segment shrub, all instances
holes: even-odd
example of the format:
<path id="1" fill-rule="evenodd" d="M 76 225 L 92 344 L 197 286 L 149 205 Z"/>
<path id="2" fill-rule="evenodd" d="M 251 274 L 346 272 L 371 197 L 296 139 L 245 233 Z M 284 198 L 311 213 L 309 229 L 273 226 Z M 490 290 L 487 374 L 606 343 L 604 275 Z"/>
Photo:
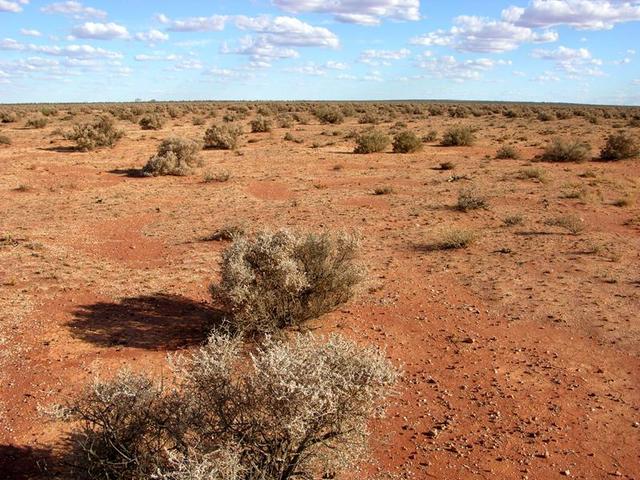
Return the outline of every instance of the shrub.
<path id="1" fill-rule="evenodd" d="M 220 183 L 228 181 L 231 177 L 231 173 L 226 170 L 217 172 L 213 172 L 209 171 L 205 173 L 203 179 L 205 183 L 211 183 L 216 182 Z"/>
<path id="2" fill-rule="evenodd" d="M 227 224 L 217 230 L 211 234 L 203 238 L 204 241 L 230 241 L 243 236 L 246 234 L 247 226 L 243 223 L 234 223 L 232 224 Z"/>
<path id="3" fill-rule="evenodd" d="M 315 116 L 319 119 L 321 123 L 326 124 L 341 124 L 344 120 L 344 115 L 341 110 L 336 107 L 329 106 L 327 105 L 323 105 L 314 111 Z"/>
<path id="4" fill-rule="evenodd" d="M 384 151 L 388 147 L 390 140 L 386 134 L 375 130 L 371 130 L 360 134 L 356 137 L 356 146 L 353 153 L 360 154 L 366 154 L 380 152 Z"/>
<path id="5" fill-rule="evenodd" d="M 600 153 L 600 159 L 605 160 L 617 160 L 637 157 L 640 152 L 640 143 L 628 134 L 624 133 L 614 133 L 608 137 L 605 144 Z"/>
<path id="6" fill-rule="evenodd" d="M 196 126 L 201 126 L 205 125 L 205 120 L 204 118 L 200 116 L 195 116 L 197 117 L 193 117 L 192 122 L 193 125 Z"/>
<path id="7" fill-rule="evenodd" d="M 465 248 L 475 241 L 476 236 L 474 233 L 468 230 L 453 228 L 451 229 L 447 229 L 439 233 L 435 239 L 431 243 L 427 245 L 427 250 L 448 250 Z"/>
<path id="8" fill-rule="evenodd" d="M 262 232 L 254 238 L 239 238 L 224 252 L 222 262 L 222 278 L 220 284 L 210 286 L 213 298 L 227 308 L 232 315 L 234 328 L 240 331 L 259 332 L 269 332 L 317 317 L 350 299 L 355 286 L 363 279 L 363 270 L 354 263 L 359 243 L 352 236 L 344 235 L 333 237 L 328 234 L 296 234 L 283 230 L 275 233 Z"/>
<path id="9" fill-rule="evenodd" d="M 469 188 L 464 188 L 459 191 L 458 200 L 457 199 L 456 209 L 465 212 L 471 210 L 488 208 L 488 204 L 486 198 L 478 192 L 475 188 L 471 187 Z"/>
<path id="10" fill-rule="evenodd" d="M 161 116 L 157 114 L 149 114 L 142 117 L 139 122 L 140 127 L 144 130 L 158 130 L 162 128 L 163 124 L 163 120 Z"/>
<path id="11" fill-rule="evenodd" d="M 520 214 L 514 214 L 508 216 L 503 219 L 503 224 L 508 227 L 512 226 L 521 225 L 524 221 L 524 217 Z"/>
<path id="12" fill-rule="evenodd" d="M 271 131 L 272 128 L 270 120 L 262 116 L 259 116 L 252 120 L 250 124 L 252 133 L 262 133 Z"/>
<path id="13" fill-rule="evenodd" d="M 475 140 L 475 136 L 472 129 L 469 127 L 461 126 L 453 127 L 449 129 L 445 132 L 441 141 L 441 146 L 469 146 L 473 144 Z"/>
<path id="14" fill-rule="evenodd" d="M 0 134 L 0 145 L 10 145 L 12 142 L 10 137 L 4 134 Z"/>
<path id="15" fill-rule="evenodd" d="M 375 187 L 373 191 L 375 195 L 385 195 L 389 194 L 394 193 L 394 191 L 393 187 L 389 186 L 383 186 L 379 187 Z"/>
<path id="16" fill-rule="evenodd" d="M 361 124 L 372 124 L 376 125 L 380 123 L 380 118 L 376 115 L 372 113 L 368 112 L 361 116 L 358 121 Z"/>
<path id="17" fill-rule="evenodd" d="M 587 160 L 591 152 L 591 148 L 589 144 L 578 140 L 567 141 L 557 137 L 552 140 L 552 141 L 545 149 L 542 155 L 542 159 L 546 161 L 559 162 L 583 161 Z"/>
<path id="18" fill-rule="evenodd" d="M 447 162 L 441 162 L 440 165 L 440 169 L 443 170 L 451 170 L 455 169 L 455 165 L 454 163 L 450 161 L 445 161 Z"/>
<path id="19" fill-rule="evenodd" d="M 549 219 L 547 219 L 544 223 L 549 226 L 557 226 L 563 228 L 567 230 L 574 235 L 581 233 L 584 229 L 584 224 L 582 220 L 578 217 L 574 215 L 566 215 L 564 216 L 556 217 Z"/>
<path id="20" fill-rule="evenodd" d="M 519 152 L 515 147 L 506 145 L 499 148 L 496 154 L 496 159 L 515 159 L 519 158 Z"/>
<path id="21" fill-rule="evenodd" d="M 551 113 L 547 112 L 540 112 L 538 115 L 538 120 L 545 122 L 550 121 L 555 119 L 555 115 Z"/>
<path id="22" fill-rule="evenodd" d="M 198 142 L 177 137 L 171 137 L 162 141 L 156 154 L 152 156 L 142 170 L 143 174 L 149 176 L 172 175 L 186 175 L 190 173 L 193 168 L 202 165 L 202 160 L 197 153 L 201 150 L 201 146 Z"/>
<path id="23" fill-rule="evenodd" d="M 422 142 L 420 138 L 414 133 L 410 131 L 406 130 L 401 132 L 396 135 L 393 141 L 393 153 L 411 153 L 416 152 L 422 149 Z"/>
<path id="24" fill-rule="evenodd" d="M 436 130 L 432 130 L 427 133 L 427 134 L 423 136 L 423 142 L 434 142 L 437 140 L 438 136 L 438 132 Z"/>
<path id="25" fill-rule="evenodd" d="M 381 353 L 338 336 L 321 339 L 308 335 L 298 335 L 290 342 L 267 340 L 250 356 L 245 354 L 240 340 L 213 334 L 205 346 L 189 354 L 172 358 L 173 388 L 169 390 L 145 376 L 122 372 L 111 382 L 97 380 L 73 403 L 66 408 L 66 420 L 80 423 L 71 437 L 77 467 L 73 478 L 128 479 L 157 478 L 168 480 L 228 480 L 322 478 L 356 463 L 367 450 L 368 419 L 383 412 L 384 402 L 398 378 L 398 373 Z"/>
<path id="26" fill-rule="evenodd" d="M 39 129 L 43 128 L 47 125 L 48 121 L 45 117 L 37 117 L 35 118 L 31 118 L 27 120 L 26 125 L 27 128 L 32 128 Z"/>
<path id="27" fill-rule="evenodd" d="M 16 113 L 12 111 L 8 111 L 10 112 L 0 112 L 0 121 L 3 123 L 13 123 L 17 121 L 18 117 Z"/>
<path id="28" fill-rule="evenodd" d="M 207 129 L 205 133 L 204 142 L 205 148 L 228 150 L 232 150 L 237 149 L 242 131 L 240 127 L 233 125 L 214 125 Z"/>
<path id="29" fill-rule="evenodd" d="M 66 139 L 74 141 L 79 150 L 86 151 L 101 147 L 112 147 L 123 136 L 123 132 L 115 128 L 114 122 L 110 117 L 102 116 L 89 123 L 74 125 L 72 131 L 65 134 Z"/>
<path id="30" fill-rule="evenodd" d="M 546 171 L 540 168 L 529 167 L 519 170 L 516 175 L 517 178 L 525 180 L 530 179 L 535 179 L 543 183 L 547 183 L 547 175 Z"/>

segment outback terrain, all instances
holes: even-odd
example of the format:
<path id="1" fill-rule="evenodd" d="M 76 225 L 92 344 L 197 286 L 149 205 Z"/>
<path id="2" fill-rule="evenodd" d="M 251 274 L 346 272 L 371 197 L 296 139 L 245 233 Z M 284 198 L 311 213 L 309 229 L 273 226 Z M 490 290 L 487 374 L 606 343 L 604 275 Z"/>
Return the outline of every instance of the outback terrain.
<path id="1" fill-rule="evenodd" d="M 359 235 L 366 278 L 351 301 L 303 326 L 317 334 L 341 333 L 359 344 L 379 346 L 402 375 L 383 418 L 371 420 L 370 457 L 341 478 L 477 479 L 640 479 L 640 159 L 598 160 L 607 136 L 618 131 L 640 137 L 640 109 L 573 105 L 405 103 L 168 103 L 0 106 L 6 120 L 0 128 L 0 249 L 0 479 L 63 478 L 59 459 L 70 425 L 51 420 L 43 411 L 74 396 L 96 374 L 107 378 L 125 365 L 161 378 L 167 371 L 167 355 L 203 344 L 212 322 L 221 315 L 207 288 L 220 277 L 220 257 L 230 240 L 210 238 L 219 230 L 239 225 L 245 230 L 348 231 Z M 164 139 L 175 136 L 201 141 L 208 126 L 227 123 L 243 128 L 235 150 L 203 149 L 199 154 L 203 162 L 185 175 L 145 176 L 139 173 Z M 124 135 L 113 147 L 81 151 L 65 135 L 74 125 L 108 114 Z M 406 129 L 422 139 L 421 150 L 394 154 L 390 142 L 381 152 L 354 154 L 358 134 L 371 129 L 391 136 Z M 592 149 L 583 161 L 547 161 L 539 157 L 554 138 L 588 143 Z M 476 137 L 470 145 L 444 146 L 441 139 L 451 127 L 464 127 Z M 313 113 L 322 108 L 338 109 L 344 116 L 337 121 Z M 150 113 L 162 119 L 159 125 L 142 128 L 138 121 Z M 252 134 L 250 123 L 259 115 L 272 125 Z M 460 205 L 462 191 L 476 201 L 469 209 Z M 514 158 L 496 158 L 499 149 L 511 146 Z"/>

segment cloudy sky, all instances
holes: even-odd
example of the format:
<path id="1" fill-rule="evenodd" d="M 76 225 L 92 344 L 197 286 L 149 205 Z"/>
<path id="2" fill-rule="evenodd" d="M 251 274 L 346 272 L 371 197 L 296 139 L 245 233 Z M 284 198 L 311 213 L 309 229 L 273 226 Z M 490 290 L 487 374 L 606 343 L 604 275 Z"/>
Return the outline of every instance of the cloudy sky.
<path id="1" fill-rule="evenodd" d="M 0 0 L 0 102 L 85 101 L 124 101 L 136 99 L 465 99 L 578 102 L 640 105 L 640 0 L 180 0 L 90 0 L 80 1 Z"/>

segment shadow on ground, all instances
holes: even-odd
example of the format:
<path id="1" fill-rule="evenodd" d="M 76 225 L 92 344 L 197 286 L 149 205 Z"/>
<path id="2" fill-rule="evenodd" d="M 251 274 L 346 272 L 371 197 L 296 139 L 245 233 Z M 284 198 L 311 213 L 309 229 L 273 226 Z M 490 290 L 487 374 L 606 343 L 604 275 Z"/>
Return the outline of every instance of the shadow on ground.
<path id="1" fill-rule="evenodd" d="M 224 313 L 207 304 L 177 295 L 158 294 L 128 298 L 116 303 L 101 302 L 89 305 L 80 306 L 74 313 L 75 317 L 69 323 L 73 336 L 96 345 L 107 347 L 120 345 L 128 347 L 155 350 L 174 350 L 200 344 L 206 339 L 208 332 L 222 321 Z"/>
<path id="2" fill-rule="evenodd" d="M 0 444 L 0 477 L 3 480 L 29 480 L 50 477 L 52 468 L 57 464 L 50 449 L 46 448 L 38 448 L 23 446 Z"/>

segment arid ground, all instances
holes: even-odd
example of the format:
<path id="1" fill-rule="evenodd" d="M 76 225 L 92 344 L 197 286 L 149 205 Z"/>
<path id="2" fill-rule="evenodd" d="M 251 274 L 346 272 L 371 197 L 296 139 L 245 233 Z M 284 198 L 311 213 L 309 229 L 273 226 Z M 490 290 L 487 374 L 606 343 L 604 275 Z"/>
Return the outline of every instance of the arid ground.
<path id="1" fill-rule="evenodd" d="M 63 135 L 73 124 L 119 106 L 59 106 L 43 128 L 24 127 L 39 106 L 12 106 L 19 118 L 0 127 L 12 143 L 0 146 L 0 479 L 55 477 L 67 426 L 47 419 L 40 411 L 74 396 L 94 375 L 108 376 L 124 365 L 160 376 L 167 370 L 166 354 L 204 342 L 209 320 L 217 314 L 207 286 L 219 276 L 219 257 L 229 242 L 203 240 L 224 225 L 243 223 L 250 231 L 284 228 L 303 231 L 351 231 L 359 233 L 369 279 L 351 302 L 307 325 L 318 333 L 339 332 L 359 342 L 380 345 L 404 374 L 385 418 L 372 422 L 372 458 L 349 478 L 374 478 L 377 474 L 420 479 L 640 479 L 640 159 L 605 162 L 595 160 L 608 133 L 622 129 L 638 137 L 640 129 L 629 122 L 638 109 L 532 105 L 440 104 L 441 112 L 429 112 L 429 104 L 356 104 L 341 125 L 322 124 L 313 116 L 282 129 L 276 120 L 270 133 L 248 133 L 257 108 L 313 110 L 308 104 L 248 104 L 249 112 L 239 119 L 246 132 L 237 151 L 203 150 L 204 166 L 188 176 L 142 177 L 131 174 L 144 165 L 163 138 L 174 135 L 201 140 L 207 125 L 220 122 L 230 104 L 166 104 L 141 104 L 144 109 L 157 109 L 167 118 L 161 130 L 142 130 L 135 118 L 116 122 L 126 135 L 113 147 L 81 153 Z M 407 128 L 423 137 L 434 129 L 439 135 L 414 154 L 354 154 L 353 133 L 371 127 L 358 121 L 366 110 L 380 117 L 379 131 Z M 553 136 L 590 142 L 594 161 L 560 163 L 535 160 Z M 449 148 L 438 144 L 445 129 L 458 124 L 475 128 L 475 145 Z M 432 246 L 439 236 L 460 228 L 476 238 L 467 248 L 441 250 Z M 459 191 L 471 185 L 486 198 L 487 207 L 466 212 L 455 209 Z M 503 144 L 516 146 L 520 159 L 495 159 L 496 152 Z M 565 112 L 562 119 L 540 120 L 540 111 Z M 287 131 L 298 141 L 284 141 Z"/>

